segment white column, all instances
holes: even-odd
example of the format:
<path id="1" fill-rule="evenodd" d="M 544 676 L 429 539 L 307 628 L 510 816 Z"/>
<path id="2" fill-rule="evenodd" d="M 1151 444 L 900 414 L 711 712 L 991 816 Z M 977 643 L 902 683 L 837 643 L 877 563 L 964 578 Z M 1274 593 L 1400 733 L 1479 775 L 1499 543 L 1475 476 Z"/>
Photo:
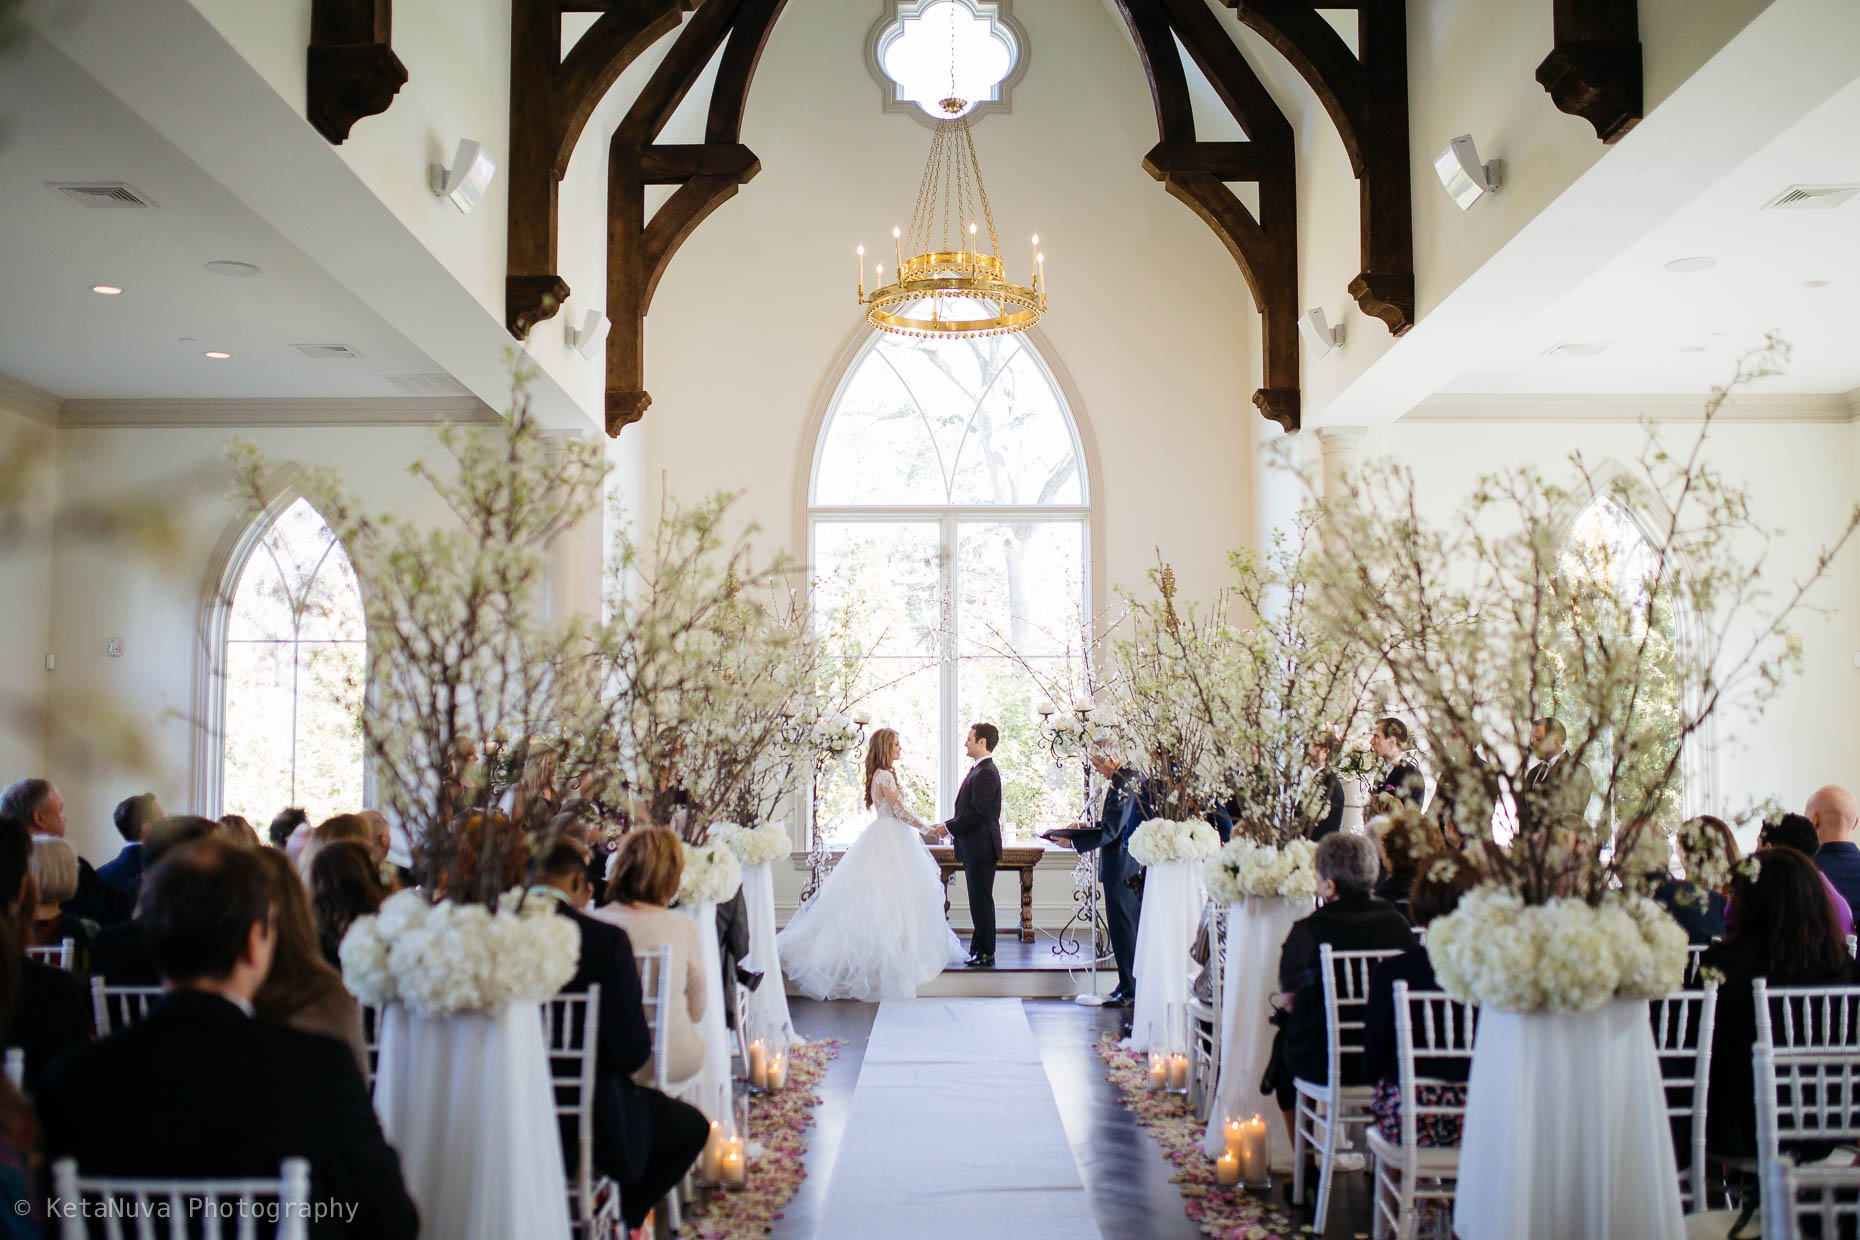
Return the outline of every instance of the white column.
<path id="1" fill-rule="evenodd" d="M 1300 435 L 1286 433 L 1280 426 L 1261 417 L 1253 417 L 1254 549 L 1262 558 L 1271 555 L 1275 531 L 1290 537 L 1294 531 L 1298 512 L 1309 504 L 1300 470 Z"/>
<path id="2" fill-rule="evenodd" d="M 1361 455 L 1366 429 L 1361 427 L 1328 427 L 1318 430 L 1317 434 L 1322 453 L 1322 472 L 1323 498 L 1328 504 L 1342 499 L 1345 493 L 1344 475 L 1354 473 L 1361 464 Z"/>
<path id="3" fill-rule="evenodd" d="M 550 618 L 557 624 L 564 624 L 577 615 L 593 620 L 600 618 L 604 555 L 603 541 L 605 489 L 592 510 L 576 523 L 560 531 L 548 544 L 549 560 L 548 598 Z"/>

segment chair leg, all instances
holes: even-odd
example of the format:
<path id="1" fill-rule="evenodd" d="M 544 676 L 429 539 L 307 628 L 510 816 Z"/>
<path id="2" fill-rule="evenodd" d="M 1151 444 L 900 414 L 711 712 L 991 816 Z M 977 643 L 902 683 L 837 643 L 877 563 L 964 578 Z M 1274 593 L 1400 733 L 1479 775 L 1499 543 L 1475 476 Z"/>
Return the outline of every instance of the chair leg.
<path id="1" fill-rule="evenodd" d="M 1326 1113 L 1327 1119 L 1323 1147 L 1320 1158 L 1318 1192 L 1313 1224 L 1316 1232 L 1321 1235 L 1325 1230 L 1328 1208 L 1334 1180 L 1335 1167 L 1342 1124 L 1334 1106 L 1327 1105 Z"/>
<path id="2" fill-rule="evenodd" d="M 1292 1199 L 1294 1203 L 1302 1205 L 1304 1201 L 1306 1135 L 1304 1104 L 1302 1098 L 1294 1103 L 1293 1120 L 1294 1151 L 1293 1166 L 1293 1184 Z"/>
<path id="3" fill-rule="evenodd" d="M 1391 1194 L 1391 1187 L 1388 1176 L 1394 1174 L 1393 1169 L 1385 1167 L 1379 1157 L 1371 1163 L 1372 1189 L 1372 1240 L 1388 1240 L 1389 1230 L 1389 1218 L 1385 1210 L 1386 1200 Z"/>

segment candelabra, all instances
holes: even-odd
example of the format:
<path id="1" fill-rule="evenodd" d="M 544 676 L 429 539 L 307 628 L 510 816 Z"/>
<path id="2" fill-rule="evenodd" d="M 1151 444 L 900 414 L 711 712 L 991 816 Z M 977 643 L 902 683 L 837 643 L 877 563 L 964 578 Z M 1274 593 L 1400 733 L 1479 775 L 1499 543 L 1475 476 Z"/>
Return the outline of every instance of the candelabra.
<path id="1" fill-rule="evenodd" d="M 803 906 L 813 898 L 831 867 L 823 820 L 819 812 L 819 794 L 821 778 L 828 763 L 858 750 L 865 742 L 865 730 L 871 721 L 870 713 L 860 710 L 846 715 L 827 709 L 808 719 L 791 716 L 787 744 L 811 752 L 808 816 L 810 822 L 808 859 L 809 879 L 799 898 Z"/>
<path id="2" fill-rule="evenodd" d="M 1093 742 L 1106 733 L 1111 723 L 1088 697 L 1074 700 L 1070 711 L 1062 712 L 1052 701 L 1042 701 L 1035 707 L 1041 718 L 1041 733 L 1056 764 L 1080 763 L 1082 767 L 1080 822 L 1089 824 L 1092 814 L 1092 780 L 1091 749 Z M 1099 902 L 1099 850 L 1081 855 L 1073 870 L 1075 910 L 1058 932 L 1052 951 L 1058 955 L 1075 955 L 1081 948 L 1076 939 L 1068 937 L 1076 923 L 1083 922 L 1088 929 L 1091 947 L 1089 992 L 1077 996 L 1075 1001 L 1087 1006 L 1102 1006 L 1108 999 L 1098 993 L 1098 969 L 1109 957 L 1106 926 Z"/>

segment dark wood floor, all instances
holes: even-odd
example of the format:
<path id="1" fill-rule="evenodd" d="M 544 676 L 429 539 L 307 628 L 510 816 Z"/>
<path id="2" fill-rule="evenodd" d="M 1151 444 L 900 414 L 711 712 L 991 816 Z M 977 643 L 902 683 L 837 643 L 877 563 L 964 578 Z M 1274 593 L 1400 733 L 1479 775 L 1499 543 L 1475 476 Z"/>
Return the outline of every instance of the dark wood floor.
<path id="1" fill-rule="evenodd" d="M 1093 1049 L 1102 1032 L 1126 1033 L 1128 1011 L 1091 1009 L 1063 1000 L 1024 1000 L 1024 1004 L 1069 1139 L 1104 1240 L 1193 1240 L 1201 1233 L 1183 1212 L 1182 1200 L 1159 1148 L 1122 1106 Z M 821 1083 L 822 1100 L 808 1152 L 808 1176 L 773 1231 L 773 1240 L 811 1240 L 848 1116 L 876 1009 L 874 1005 L 790 999 L 796 1027 L 808 1038 L 838 1037 L 847 1043 Z M 1337 1240 L 1347 1240 L 1370 1232 L 1366 1174 L 1341 1176 L 1326 1235 Z M 882 1224 L 877 1220 L 869 1236 L 882 1236 Z M 821 1240 L 866 1240 L 862 1237 L 826 1237 Z M 993 1240 L 975 1235 L 958 1240 Z"/>

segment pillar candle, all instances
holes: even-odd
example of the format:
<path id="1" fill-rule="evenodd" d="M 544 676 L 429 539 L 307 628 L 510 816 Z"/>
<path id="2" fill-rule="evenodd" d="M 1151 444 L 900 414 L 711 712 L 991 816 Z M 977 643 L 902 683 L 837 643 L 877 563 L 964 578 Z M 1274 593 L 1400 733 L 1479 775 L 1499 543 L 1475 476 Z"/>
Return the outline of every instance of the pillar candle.
<path id="1" fill-rule="evenodd" d="M 1237 1118 L 1231 1118 L 1225 1123 L 1223 1131 L 1225 1152 L 1233 1155 L 1238 1159 L 1243 1146 L 1244 1134 L 1244 1126 L 1241 1120 Z"/>
<path id="2" fill-rule="evenodd" d="M 767 1088 L 771 1090 L 780 1090 L 786 1087 L 788 1072 L 785 1054 L 777 1052 L 771 1059 L 768 1066 L 768 1083 Z"/>
<path id="3" fill-rule="evenodd" d="M 1225 1152 L 1218 1158 L 1216 1166 L 1216 1184 L 1221 1187 L 1230 1188 L 1238 1184 L 1240 1177 L 1240 1162 L 1233 1152 Z"/>
<path id="4" fill-rule="evenodd" d="M 760 1089 L 768 1087 L 768 1058 L 767 1049 L 763 1039 L 757 1038 L 750 1042 L 748 1050 L 749 1082 L 752 1087 Z"/>
<path id="5" fill-rule="evenodd" d="M 720 1179 L 721 1161 L 723 1153 L 724 1141 L 719 1122 L 711 1121 L 709 1137 L 700 1157 L 699 1178 L 709 1182 L 716 1182 Z"/>
<path id="6" fill-rule="evenodd" d="M 1150 1071 L 1149 1088 L 1153 1091 L 1162 1091 L 1167 1087 L 1168 1075 L 1167 1063 L 1163 1055 L 1159 1053 L 1152 1053 L 1150 1057 Z"/>
<path id="7" fill-rule="evenodd" d="M 725 1145 L 721 1158 L 721 1182 L 732 1187 L 742 1187 L 746 1181 L 745 1146 L 741 1136 L 730 1139 Z"/>
<path id="8" fill-rule="evenodd" d="M 1178 1052 L 1170 1056 L 1169 1067 L 1169 1087 L 1173 1089 L 1182 1089 L 1187 1088 L 1189 1064 L 1188 1058 L 1185 1054 Z"/>
<path id="9" fill-rule="evenodd" d="M 1249 1184 L 1261 1184 L 1267 1182 L 1269 1171 L 1267 1137 L 1267 1125 L 1262 1116 L 1256 1114 L 1242 1126 L 1239 1159 L 1242 1177 Z"/>

